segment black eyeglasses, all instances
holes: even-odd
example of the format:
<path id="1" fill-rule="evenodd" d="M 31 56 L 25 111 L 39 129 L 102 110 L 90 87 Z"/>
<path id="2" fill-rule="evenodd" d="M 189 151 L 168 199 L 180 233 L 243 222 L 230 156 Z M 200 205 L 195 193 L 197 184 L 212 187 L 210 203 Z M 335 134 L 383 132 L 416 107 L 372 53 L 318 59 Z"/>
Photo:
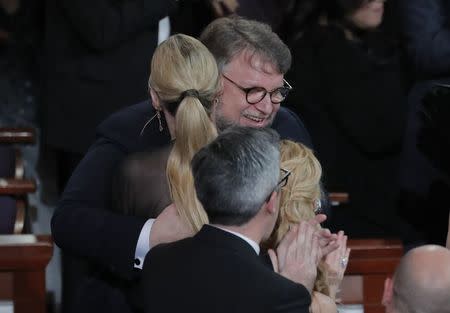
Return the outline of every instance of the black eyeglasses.
<path id="1" fill-rule="evenodd" d="M 291 175 L 291 171 L 281 168 L 280 167 L 281 177 L 279 181 L 272 192 L 269 195 L 266 200 L 266 202 L 268 202 L 274 190 L 275 191 L 280 191 L 280 189 L 286 186 L 288 181 L 289 176 Z"/>
<path id="2" fill-rule="evenodd" d="M 277 88 L 272 91 L 268 91 L 262 87 L 257 87 L 245 88 L 241 86 L 223 74 L 222 76 L 241 90 L 246 94 L 246 99 L 249 104 L 255 104 L 261 101 L 265 97 L 267 93 L 269 93 L 272 104 L 278 104 L 285 100 L 289 93 L 292 87 L 287 81 L 283 79 L 284 86 Z"/>
<path id="3" fill-rule="evenodd" d="M 279 191 L 279 190 L 287 185 L 289 176 L 291 175 L 291 171 L 281 168 L 280 169 L 281 173 L 281 177 L 275 189 L 275 190 Z"/>

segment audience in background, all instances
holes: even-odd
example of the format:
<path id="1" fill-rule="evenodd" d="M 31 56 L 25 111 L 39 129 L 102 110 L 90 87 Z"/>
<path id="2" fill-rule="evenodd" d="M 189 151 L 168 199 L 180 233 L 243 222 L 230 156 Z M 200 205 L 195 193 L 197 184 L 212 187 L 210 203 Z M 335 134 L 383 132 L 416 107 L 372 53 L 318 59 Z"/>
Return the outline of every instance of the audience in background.
<path id="1" fill-rule="evenodd" d="M 385 283 L 385 288 L 383 298 L 383 303 L 386 308 L 386 313 L 410 313 L 414 312 L 427 313 L 450 313 L 450 299 L 449 295 L 450 287 L 450 250 L 440 246 L 432 245 L 426 245 L 414 249 L 410 251 L 404 256 L 399 264 L 392 280 L 388 278 Z"/>
<path id="2" fill-rule="evenodd" d="M 68 1 L 48 0 L 46 4 L 46 13 L 43 64 L 46 70 L 43 74 L 43 141 L 44 147 L 51 147 L 56 153 L 56 160 L 59 166 L 59 187 L 61 192 L 74 169 L 95 138 L 95 127 L 111 113 L 124 107 L 143 100 L 147 97 L 146 86 L 149 73 L 147 64 L 158 42 L 158 22 L 175 8 L 175 0 L 150 2 L 143 0 L 130 2 L 124 1 L 98 0 L 93 2 L 84 0 Z"/>
<path id="3" fill-rule="evenodd" d="M 409 236 L 411 232 L 396 214 L 397 172 L 407 108 L 406 94 L 407 88 L 397 42 L 379 30 L 383 17 L 385 1 L 381 0 L 370 1 L 334 0 L 314 0 L 299 7 L 299 25 L 303 23 L 304 27 L 291 34 L 290 46 L 293 53 L 293 68 L 288 77 L 293 86 L 292 96 L 287 103 L 304 119 L 311 134 L 316 152 L 324 171 L 324 186 L 328 191 L 349 193 L 349 203 L 342 205 L 331 214 L 330 225 L 334 230 L 343 229 L 351 237 L 372 237 Z M 304 13 L 305 8 L 309 10 L 309 14 Z"/>
<path id="4" fill-rule="evenodd" d="M 219 1 L 215 0 L 183 0 L 177 2 L 177 9 L 170 14 L 170 27 L 172 33 L 181 33 L 193 36 L 194 37 L 198 37 L 206 26 L 216 18 L 227 16 L 236 13 L 236 11 L 241 5 L 242 0 L 223 0 Z"/>
<path id="5" fill-rule="evenodd" d="M 409 94 L 409 113 L 401 166 L 402 205 L 401 214 L 423 233 L 426 242 L 444 245 L 450 207 L 447 196 L 450 192 L 448 150 L 450 142 L 450 129 L 448 125 L 450 118 L 450 111 L 447 100 L 450 98 L 444 88 L 435 86 L 450 83 L 450 2 L 443 0 L 400 0 L 399 13 L 405 40 L 405 44 L 416 82 Z M 423 207 L 433 211 L 432 215 L 423 213 Z"/>
<path id="6" fill-rule="evenodd" d="M 301 144 L 287 140 L 283 140 L 280 147 L 281 157 L 281 169 L 289 174 L 286 185 L 280 191 L 279 215 L 274 229 L 268 240 L 263 243 L 264 248 L 275 249 L 280 243 L 291 228 L 298 223 L 311 220 L 320 212 L 322 199 L 322 191 L 320 185 L 322 170 L 320 164 L 314 155 L 312 150 Z M 347 238 L 343 231 L 339 231 L 337 241 L 339 248 L 329 254 L 319 262 L 312 295 L 311 312 L 333 313 L 337 311 L 335 302 L 337 293 L 347 265 L 350 251 L 346 246 Z M 321 230 L 320 225 L 316 227 Z"/>
<path id="7" fill-rule="evenodd" d="M 43 6 L 41 1 L 29 0 L 0 0 L 0 125 L 7 126 L 37 126 L 37 119 L 39 87 L 38 75 L 39 71 L 39 50 L 41 42 L 43 17 L 42 10 Z"/>
<path id="8" fill-rule="evenodd" d="M 405 43 L 409 54 L 410 59 L 418 76 L 422 78 L 430 78 L 435 79 L 441 77 L 449 77 L 450 73 L 450 28 L 449 24 L 450 12 L 450 2 L 443 0 L 400 0 L 400 5 L 403 28 L 406 41 Z"/>

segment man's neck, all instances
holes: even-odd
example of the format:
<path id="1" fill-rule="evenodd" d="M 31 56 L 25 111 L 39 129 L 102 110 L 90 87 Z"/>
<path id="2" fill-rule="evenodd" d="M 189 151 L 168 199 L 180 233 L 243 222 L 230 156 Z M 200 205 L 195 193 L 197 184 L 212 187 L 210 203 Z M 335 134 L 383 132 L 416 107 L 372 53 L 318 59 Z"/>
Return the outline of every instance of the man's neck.
<path id="1" fill-rule="evenodd" d="M 210 224 L 210 226 L 218 228 L 226 232 L 228 232 L 235 236 L 236 236 L 247 242 L 254 250 L 258 256 L 260 252 L 259 241 L 255 241 L 253 238 L 242 232 L 241 227 L 237 227 L 240 229 L 236 229 L 236 227 L 232 227 L 214 224 Z"/>
<path id="2" fill-rule="evenodd" d="M 250 227 L 246 224 L 242 226 L 235 226 L 225 225 L 215 224 L 211 224 L 211 225 L 222 229 L 231 231 L 237 233 L 238 233 L 252 240 L 258 244 L 260 244 L 261 240 L 262 240 L 261 236 L 258 236 L 257 232 L 256 232 Z"/>

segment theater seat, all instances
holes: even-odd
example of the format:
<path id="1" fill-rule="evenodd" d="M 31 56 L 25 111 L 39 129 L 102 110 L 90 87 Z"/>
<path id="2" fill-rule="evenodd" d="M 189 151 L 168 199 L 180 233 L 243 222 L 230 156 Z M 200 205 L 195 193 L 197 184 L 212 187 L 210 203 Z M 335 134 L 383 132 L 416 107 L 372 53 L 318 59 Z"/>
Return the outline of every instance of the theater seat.
<path id="1" fill-rule="evenodd" d="M 364 313 L 384 313 L 385 311 L 381 303 L 383 292 L 385 279 L 392 276 L 403 254 L 403 246 L 399 240 L 374 239 L 359 239 L 348 241 L 348 247 L 352 248 L 345 277 L 342 285 L 340 297 L 343 304 L 362 304 L 364 308 Z"/>
<path id="2" fill-rule="evenodd" d="M 45 271 L 46 267 L 52 256 L 53 248 L 53 244 L 50 236 L 18 235 L 0 235 L 0 301 L 6 301 L 13 304 L 14 313 L 47 313 L 46 302 Z"/>
<path id="3" fill-rule="evenodd" d="M 22 233 L 28 224 L 26 221 L 27 194 L 36 191 L 36 184 L 34 179 L 24 179 L 24 169 L 23 160 L 19 149 L 15 144 L 29 144 L 35 142 L 35 131 L 30 128 L 10 128 L 0 127 L 0 234 L 15 234 Z"/>

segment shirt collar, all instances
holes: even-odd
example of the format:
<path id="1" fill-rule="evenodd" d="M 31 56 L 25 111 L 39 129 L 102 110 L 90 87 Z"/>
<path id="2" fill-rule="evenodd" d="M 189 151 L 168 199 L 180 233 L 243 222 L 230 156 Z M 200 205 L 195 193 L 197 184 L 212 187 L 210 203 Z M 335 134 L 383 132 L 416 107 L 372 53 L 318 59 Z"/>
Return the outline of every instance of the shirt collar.
<path id="1" fill-rule="evenodd" d="M 260 247 L 258 243 L 246 236 L 240 233 L 215 225 L 213 225 L 209 224 L 209 226 L 215 227 L 220 229 L 224 231 L 232 234 L 238 237 L 239 237 L 248 243 L 255 251 L 258 256 L 260 252 Z"/>

